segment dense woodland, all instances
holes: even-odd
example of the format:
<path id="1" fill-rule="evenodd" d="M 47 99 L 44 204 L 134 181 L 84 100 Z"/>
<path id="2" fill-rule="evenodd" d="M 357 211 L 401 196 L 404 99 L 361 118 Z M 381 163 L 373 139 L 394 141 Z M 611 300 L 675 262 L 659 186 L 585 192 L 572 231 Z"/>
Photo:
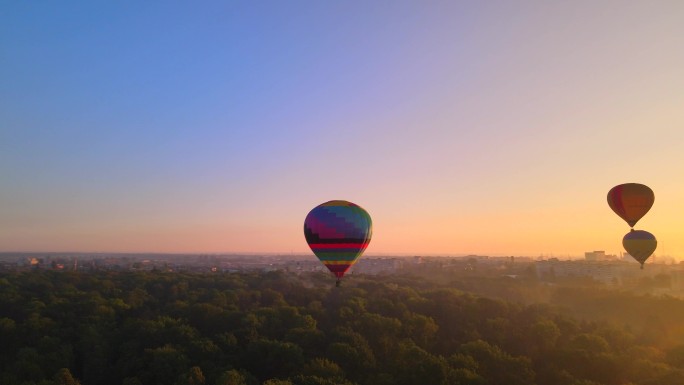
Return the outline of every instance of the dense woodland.
<path id="1" fill-rule="evenodd" d="M 0 384 L 48 385 L 57 384 L 108 385 L 160 384 L 227 385 L 405 385 L 422 384 L 563 385 L 624 384 L 665 385 L 684 384 L 684 300 L 609 290 L 593 284 L 566 283 L 549 285 L 531 278 L 471 277 L 447 281 L 426 276 L 348 277 L 340 288 L 334 288 L 334 278 L 327 274 L 295 275 L 282 272 L 258 274 L 207 274 L 103 272 L 87 273 L 39 271 L 0 274 Z"/>

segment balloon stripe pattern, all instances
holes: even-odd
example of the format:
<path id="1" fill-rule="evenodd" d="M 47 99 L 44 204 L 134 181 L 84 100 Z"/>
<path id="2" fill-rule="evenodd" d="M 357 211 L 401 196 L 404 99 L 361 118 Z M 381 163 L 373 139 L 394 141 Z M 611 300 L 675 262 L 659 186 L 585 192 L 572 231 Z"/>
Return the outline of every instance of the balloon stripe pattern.
<path id="1" fill-rule="evenodd" d="M 654 202 L 654 193 L 649 187 L 642 184 L 634 183 L 626 183 L 614 187 L 609 191 L 607 199 L 610 207 L 614 212 L 624 220 L 633 228 L 636 223 L 650 210 Z"/>
<path id="2" fill-rule="evenodd" d="M 318 258 L 338 279 L 343 277 L 349 268 L 353 265 L 368 246 L 372 235 L 372 222 L 368 213 L 361 207 L 351 202 L 340 200 L 335 200 L 321 204 L 309 212 L 304 223 L 304 231 L 306 240 L 310 248 Z"/>

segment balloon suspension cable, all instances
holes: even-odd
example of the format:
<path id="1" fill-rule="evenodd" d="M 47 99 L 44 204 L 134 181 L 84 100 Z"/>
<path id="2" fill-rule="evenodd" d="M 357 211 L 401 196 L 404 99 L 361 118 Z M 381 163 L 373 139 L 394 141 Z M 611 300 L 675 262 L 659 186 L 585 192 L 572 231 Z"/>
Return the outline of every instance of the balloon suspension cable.
<path id="1" fill-rule="evenodd" d="M 341 286 L 341 280 L 338 278 L 336 281 L 336 285 L 334 286 L 339 287 Z"/>
<path id="2" fill-rule="evenodd" d="M 635 231 L 633 227 L 631 227 L 630 232 L 634 232 Z"/>
<path id="3" fill-rule="evenodd" d="M 640 269 L 642 269 L 643 271 L 644 267 L 644 263 L 641 263 Z"/>

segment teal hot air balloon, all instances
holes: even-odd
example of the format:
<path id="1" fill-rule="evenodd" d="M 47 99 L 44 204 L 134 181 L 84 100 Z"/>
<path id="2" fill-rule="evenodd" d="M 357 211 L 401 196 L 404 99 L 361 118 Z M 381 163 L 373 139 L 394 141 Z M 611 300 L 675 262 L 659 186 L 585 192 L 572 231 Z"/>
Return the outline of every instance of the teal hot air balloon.
<path id="1" fill-rule="evenodd" d="M 632 230 L 626 234 L 623 239 L 623 246 L 630 255 L 641 264 L 641 270 L 645 262 L 652 254 L 655 250 L 657 246 L 657 241 L 654 235 L 646 231 L 640 230 Z"/>
<path id="2" fill-rule="evenodd" d="M 372 233 L 372 222 L 369 214 L 361 207 L 353 203 L 342 200 L 334 200 L 319 205 L 310 211 L 304 222 L 304 232 L 307 243 L 313 252 L 318 258 L 337 278 L 336 286 L 340 286 L 340 280 L 348 270 L 357 260 L 368 246 Z"/>

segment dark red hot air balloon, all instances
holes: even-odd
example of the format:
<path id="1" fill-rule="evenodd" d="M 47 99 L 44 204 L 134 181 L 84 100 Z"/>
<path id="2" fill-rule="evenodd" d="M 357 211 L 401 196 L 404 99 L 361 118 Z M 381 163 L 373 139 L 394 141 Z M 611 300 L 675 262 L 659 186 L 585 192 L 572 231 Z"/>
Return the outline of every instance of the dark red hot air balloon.
<path id="1" fill-rule="evenodd" d="M 610 207 L 614 212 L 624 220 L 633 228 L 636 223 L 650 210 L 654 202 L 654 193 L 648 186 L 636 183 L 626 183 L 614 187 L 608 192 L 607 200 Z"/>

